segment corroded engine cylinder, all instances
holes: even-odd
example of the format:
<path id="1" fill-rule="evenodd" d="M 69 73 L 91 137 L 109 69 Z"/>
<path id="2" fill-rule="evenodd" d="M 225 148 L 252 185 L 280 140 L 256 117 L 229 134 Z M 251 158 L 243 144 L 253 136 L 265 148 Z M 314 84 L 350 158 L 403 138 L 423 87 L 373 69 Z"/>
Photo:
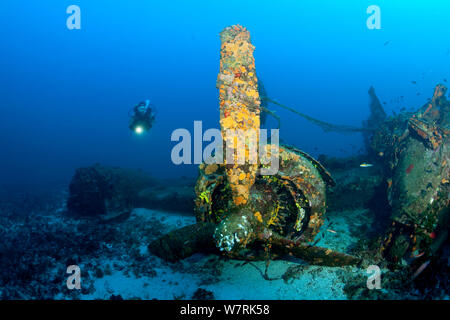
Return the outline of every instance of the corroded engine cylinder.
<path id="1" fill-rule="evenodd" d="M 210 164 L 202 164 L 199 168 L 199 176 L 195 190 L 196 194 L 195 207 L 197 220 L 203 222 L 213 222 L 217 224 L 215 235 L 217 247 L 232 256 L 246 254 L 247 245 L 256 242 L 265 242 L 274 234 L 290 239 L 299 239 L 305 242 L 312 241 L 322 225 L 326 208 L 326 184 L 334 185 L 333 181 L 326 170 L 316 161 L 297 149 L 282 146 L 280 150 L 280 169 L 277 175 L 258 175 L 250 190 L 247 206 L 235 206 L 233 199 L 233 194 L 226 174 L 224 165 Z"/>

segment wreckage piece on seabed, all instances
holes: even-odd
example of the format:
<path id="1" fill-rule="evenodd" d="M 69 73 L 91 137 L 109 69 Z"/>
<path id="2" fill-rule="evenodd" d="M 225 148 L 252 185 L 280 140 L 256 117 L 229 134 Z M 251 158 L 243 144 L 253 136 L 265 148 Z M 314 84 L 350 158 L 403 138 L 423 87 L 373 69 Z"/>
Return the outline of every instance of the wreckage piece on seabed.
<path id="1" fill-rule="evenodd" d="M 435 254 L 448 237 L 448 223 L 450 191 L 450 102 L 444 97 L 447 89 L 442 85 L 437 85 L 431 100 L 408 119 L 402 121 L 398 120 L 399 126 L 384 126 L 375 134 L 371 145 L 378 151 L 388 149 L 386 161 L 391 177 L 387 180 L 389 202 L 392 208 L 392 224 L 381 248 L 382 255 L 392 262 L 398 263 L 404 260 L 408 262 L 421 263 Z M 403 131 L 397 129 L 403 127 Z"/>
<path id="2" fill-rule="evenodd" d="M 292 147 L 267 145 L 259 153 L 260 162 L 250 162 L 249 157 L 250 150 L 245 135 L 229 136 L 230 131 L 253 132 L 259 139 L 260 119 L 260 103 L 253 54 L 254 47 L 250 42 L 249 32 L 244 27 L 237 25 L 224 29 L 221 34 L 221 52 L 220 71 L 217 81 L 220 97 L 220 121 L 223 140 L 225 145 L 234 145 L 236 140 L 246 153 L 245 163 L 238 163 L 236 154 L 231 155 L 232 160 L 223 164 L 207 163 L 199 165 L 199 177 L 195 189 L 196 193 L 195 208 L 198 223 L 172 232 L 155 241 L 148 246 L 154 254 L 171 261 L 186 257 L 198 251 L 217 251 L 233 258 L 250 260 L 261 259 L 269 260 L 284 255 L 293 255 L 315 264 L 333 266 L 358 264 L 361 259 L 325 248 L 314 247 L 313 240 L 323 222 L 326 206 L 326 187 L 335 183 L 321 164 L 305 153 Z M 276 158 L 279 163 L 279 169 L 275 175 L 264 175 L 260 173 L 266 169 L 264 160 Z"/>
<path id="3" fill-rule="evenodd" d="M 139 170 L 123 169 L 125 168 L 101 166 L 99 163 L 92 166 L 77 169 L 70 183 L 69 190 L 69 196 L 67 200 L 67 209 L 69 214 L 81 217 L 93 217 L 98 218 L 104 221 L 108 221 L 128 217 L 135 205 L 138 198 L 139 191 L 154 185 L 155 181 L 143 172 Z"/>
<path id="4" fill-rule="evenodd" d="M 178 178 L 179 184 L 172 181 L 160 181 L 151 177 L 141 170 L 135 170 L 123 168 L 103 166 L 99 164 L 91 166 L 77 169 L 71 181 L 69 188 L 69 195 L 67 201 L 67 213 L 77 218 L 92 218 L 99 219 L 104 222 L 118 221 L 128 218 L 134 208 L 162 209 L 162 210 L 192 213 L 193 207 L 194 189 L 186 186 L 186 182 L 191 183 L 191 181 L 183 181 Z"/>

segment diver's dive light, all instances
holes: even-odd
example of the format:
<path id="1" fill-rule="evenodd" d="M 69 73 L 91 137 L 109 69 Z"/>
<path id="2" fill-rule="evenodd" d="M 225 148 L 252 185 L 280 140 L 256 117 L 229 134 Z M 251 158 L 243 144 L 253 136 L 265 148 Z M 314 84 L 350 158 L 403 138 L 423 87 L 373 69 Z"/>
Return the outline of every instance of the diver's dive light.
<path id="1" fill-rule="evenodd" d="M 141 126 L 139 126 L 135 127 L 135 130 L 134 130 L 136 134 L 142 134 L 144 130 L 143 129 Z"/>
<path id="2" fill-rule="evenodd" d="M 140 135 L 152 128 L 152 125 L 155 117 L 149 105 L 149 101 L 147 100 L 144 102 L 146 103 L 142 102 L 136 105 L 133 110 L 133 114 L 131 117 L 129 125 L 130 130 L 134 132 L 135 134 Z"/>

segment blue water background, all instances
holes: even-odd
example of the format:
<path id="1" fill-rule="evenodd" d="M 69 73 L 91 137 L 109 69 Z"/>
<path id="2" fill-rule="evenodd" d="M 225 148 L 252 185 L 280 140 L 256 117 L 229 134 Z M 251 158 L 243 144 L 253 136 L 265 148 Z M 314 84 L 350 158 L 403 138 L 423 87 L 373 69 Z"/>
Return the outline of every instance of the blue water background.
<path id="1" fill-rule="evenodd" d="M 450 76 L 450 1 L 355 0 L 337 1 L 136 1 L 47 1 L 1 0 L 0 5 L 0 147 L 0 188 L 24 190 L 67 184 L 75 168 L 96 163 L 143 169 L 158 177 L 196 176 L 197 165 L 172 165 L 170 152 L 175 143 L 169 141 L 172 130 L 186 128 L 193 132 L 193 120 L 203 120 L 203 129 L 219 127 L 218 93 L 215 84 L 219 69 L 220 31 L 227 26 L 238 23 L 248 28 L 254 45 L 257 73 L 263 82 L 270 97 L 309 115 L 334 123 L 358 126 L 369 116 L 367 91 L 372 84 L 388 112 L 420 107 L 432 95 L 434 86 Z M 284 110 L 272 105 L 282 119 L 281 138 L 315 156 L 322 154 L 341 157 L 356 154 L 363 145 L 361 136 L 329 133 Z M 148 98 L 157 108 L 157 120 L 149 135 L 134 136 L 128 129 L 128 112 L 137 102 Z M 73 3 L 81 8 L 81 30 L 68 30 L 66 26 L 66 8 Z M 377 4 L 381 10 L 381 30 L 369 30 L 366 25 L 368 5 Z M 275 121 L 269 121 L 268 126 L 274 126 Z"/>

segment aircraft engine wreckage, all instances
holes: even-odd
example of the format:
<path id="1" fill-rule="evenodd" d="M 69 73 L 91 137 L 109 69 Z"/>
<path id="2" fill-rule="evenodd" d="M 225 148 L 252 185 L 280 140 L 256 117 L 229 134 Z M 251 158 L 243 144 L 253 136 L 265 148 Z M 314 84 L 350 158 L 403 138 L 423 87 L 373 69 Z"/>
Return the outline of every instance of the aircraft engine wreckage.
<path id="1" fill-rule="evenodd" d="M 384 153 L 384 159 L 387 175 L 392 177 L 387 180 L 388 188 L 388 199 L 392 209 L 392 224 L 388 232 L 381 249 L 383 256 L 392 262 L 396 263 L 405 260 L 417 258 L 419 262 L 430 258 L 448 238 L 448 219 L 450 192 L 450 103 L 445 96 L 447 89 L 442 85 L 437 85 L 431 100 L 416 112 L 411 114 L 403 114 L 386 121 L 374 135 L 372 141 L 372 146 L 375 151 Z"/>
<path id="2" fill-rule="evenodd" d="M 314 246 L 314 238 L 321 227 L 326 209 L 326 188 L 334 185 L 334 181 L 322 165 L 305 153 L 293 147 L 282 146 L 273 154 L 274 150 L 270 144 L 259 150 L 260 162 L 247 162 L 250 151 L 245 143 L 246 162 L 237 165 L 235 160 L 224 164 L 204 163 L 199 166 L 199 176 L 195 189 L 196 194 L 195 207 L 197 224 L 178 229 L 152 242 L 149 246 L 151 252 L 169 261 L 175 261 L 189 256 L 197 252 L 220 252 L 232 258 L 250 260 L 263 259 L 268 260 L 288 255 L 300 258 L 312 264 L 331 266 L 358 265 L 363 259 L 329 249 Z M 380 116 L 370 123 L 371 127 L 365 130 L 372 154 L 378 157 L 377 163 L 385 168 L 388 201 L 391 207 L 391 224 L 380 247 L 379 254 L 360 254 L 370 260 L 378 261 L 382 259 L 395 265 L 405 262 L 413 267 L 422 264 L 417 270 L 422 270 L 448 237 L 448 217 L 450 197 L 450 103 L 445 96 L 447 89 L 442 85 L 438 85 L 431 100 L 416 112 L 402 113 L 394 117 L 387 117 L 377 99 L 372 101 L 379 105 Z M 260 130 L 260 100 L 249 31 L 238 25 L 223 29 L 221 36 L 222 42 L 220 68 L 217 83 L 220 95 L 220 123 L 224 145 L 229 142 L 247 142 L 248 137 L 228 134 L 231 129 L 252 130 L 257 134 Z M 273 175 L 260 174 L 265 167 L 263 159 L 275 155 L 279 158 L 279 171 Z M 376 95 L 371 88 L 372 99 Z"/>
<path id="3" fill-rule="evenodd" d="M 240 142 L 245 146 L 245 163 L 239 164 L 238 160 L 223 164 L 201 164 L 199 168 L 199 177 L 195 188 L 196 194 L 195 207 L 197 224 L 173 231 L 150 244 L 149 249 L 155 254 L 170 261 L 175 261 L 200 251 L 219 251 L 233 258 L 250 260 L 275 258 L 287 254 L 301 258 L 313 264 L 332 266 L 353 265 L 358 263 L 361 259 L 325 248 L 315 247 L 311 243 L 323 222 L 323 217 L 326 210 L 326 185 L 334 185 L 334 181 L 322 165 L 305 153 L 292 147 L 282 146 L 276 150 L 279 161 L 279 172 L 274 175 L 264 175 L 260 174 L 264 161 L 249 162 L 249 144 L 245 135 L 229 135 L 230 130 L 253 131 L 259 138 L 260 118 L 260 102 L 253 53 L 254 48 L 250 41 L 250 34 L 245 28 L 235 25 L 224 29 L 221 34 L 221 50 L 220 71 L 217 81 L 220 97 L 220 123 L 224 144 Z M 264 157 L 271 157 L 275 149 L 270 145 L 266 145 L 263 151 Z"/>

